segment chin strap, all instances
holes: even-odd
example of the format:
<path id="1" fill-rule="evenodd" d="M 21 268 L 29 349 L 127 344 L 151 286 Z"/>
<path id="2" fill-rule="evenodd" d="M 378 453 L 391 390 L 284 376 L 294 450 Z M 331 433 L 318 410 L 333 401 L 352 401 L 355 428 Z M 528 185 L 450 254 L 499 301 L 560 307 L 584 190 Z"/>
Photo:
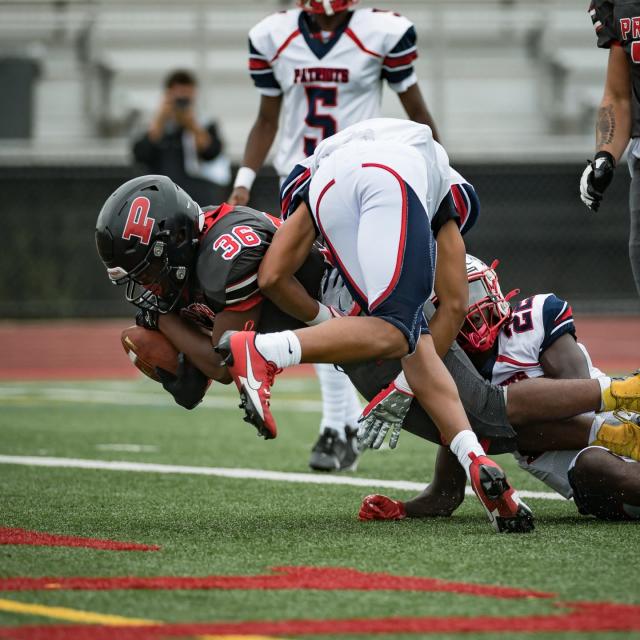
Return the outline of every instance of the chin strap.
<path id="1" fill-rule="evenodd" d="M 334 15 L 334 11 L 332 6 L 331 4 L 331 0 L 322 0 L 322 1 L 324 8 L 326 16 L 330 16 Z"/>
<path id="2" fill-rule="evenodd" d="M 508 301 L 519 294 L 521 289 L 517 288 L 507 293 L 504 297 L 505 301 Z"/>

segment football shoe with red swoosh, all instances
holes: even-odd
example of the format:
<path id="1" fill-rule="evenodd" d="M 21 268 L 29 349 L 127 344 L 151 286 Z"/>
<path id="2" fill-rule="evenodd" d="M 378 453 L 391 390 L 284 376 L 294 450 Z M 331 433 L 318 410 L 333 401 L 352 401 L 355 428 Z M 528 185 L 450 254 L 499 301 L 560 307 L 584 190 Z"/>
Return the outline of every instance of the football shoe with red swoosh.
<path id="1" fill-rule="evenodd" d="M 469 471 L 471 486 L 487 513 L 489 520 L 497 532 L 525 533 L 534 530 L 534 519 L 531 510 L 519 497 L 516 491 L 509 485 L 505 473 L 499 465 L 486 456 L 476 456 L 470 453 L 472 460 Z"/>
<path id="2" fill-rule="evenodd" d="M 244 420 L 256 427 L 258 434 L 266 439 L 274 439 L 277 435 L 277 427 L 270 410 L 271 387 L 274 382 L 275 375 L 281 371 L 274 363 L 265 359 L 255 346 L 256 331 L 225 331 L 215 348 L 216 352 L 223 356 L 225 363 L 239 391 L 241 400 L 240 408 L 244 409 L 245 415 Z"/>

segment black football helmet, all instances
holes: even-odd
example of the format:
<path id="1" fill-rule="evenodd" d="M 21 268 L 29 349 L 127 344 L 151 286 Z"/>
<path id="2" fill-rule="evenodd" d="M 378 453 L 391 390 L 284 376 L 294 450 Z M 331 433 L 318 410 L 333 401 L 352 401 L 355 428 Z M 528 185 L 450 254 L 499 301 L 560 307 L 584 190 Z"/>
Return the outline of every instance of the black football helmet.
<path id="1" fill-rule="evenodd" d="M 177 305 L 186 286 L 195 261 L 198 236 L 203 224 L 203 215 L 198 205 L 177 185 L 169 177 L 158 175 L 148 175 L 133 179 L 123 184 L 107 199 L 98 216 L 95 235 L 98 254 L 107 268 L 108 275 L 114 285 L 126 285 L 126 300 L 141 308 L 156 310 L 161 313 L 167 313 Z"/>

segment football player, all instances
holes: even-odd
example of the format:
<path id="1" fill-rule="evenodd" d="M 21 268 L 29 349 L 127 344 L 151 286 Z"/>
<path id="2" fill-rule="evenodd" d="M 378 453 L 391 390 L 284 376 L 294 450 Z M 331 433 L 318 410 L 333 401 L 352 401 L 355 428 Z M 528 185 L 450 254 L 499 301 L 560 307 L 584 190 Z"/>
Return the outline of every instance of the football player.
<path id="1" fill-rule="evenodd" d="M 257 269 L 281 220 L 250 208 L 225 204 L 202 209 L 179 187 L 166 176 L 149 175 L 133 179 L 123 184 L 108 198 L 99 214 L 96 226 L 96 246 L 112 283 L 126 286 L 126 299 L 138 307 L 137 324 L 156 330 L 162 317 L 164 331 L 181 352 L 188 354 L 183 379 L 179 386 L 168 372 L 161 372 L 165 387 L 183 407 L 192 408 L 201 401 L 208 378 L 229 384 L 231 379 L 220 358 L 211 348 L 226 329 L 242 328 L 249 321 L 262 330 L 272 330 L 291 325 L 304 326 L 283 313 L 260 293 L 257 282 Z M 324 258 L 314 248 L 297 276 L 314 296 L 324 269 Z M 201 328 L 192 322 L 194 318 L 213 335 L 205 339 Z"/>
<path id="2" fill-rule="evenodd" d="M 211 347 L 226 329 L 242 329 L 246 322 L 254 322 L 259 329 L 267 331 L 298 328 L 303 325 L 265 299 L 256 284 L 258 267 L 280 221 L 246 207 L 232 207 L 226 204 L 201 210 L 181 189 L 164 176 L 144 176 L 123 184 L 105 202 L 96 224 L 96 245 L 112 283 L 126 286 L 126 298 L 139 307 L 137 323 L 148 328 L 161 330 L 184 356 L 177 376 L 160 370 L 164 387 L 181 406 L 192 410 L 201 400 L 211 378 L 227 384 L 232 380 L 220 358 Z M 458 383 L 466 409 L 474 428 L 483 438 L 490 437 L 495 451 L 512 450 L 515 435 L 510 424 L 527 419 L 561 418 L 604 406 L 613 399 L 607 387 L 603 398 L 597 381 L 585 380 L 555 381 L 542 378 L 522 381 L 506 399 L 499 388 L 485 381 L 475 372 L 464 353 L 454 345 L 444 360 Z M 371 399 L 400 372 L 399 360 L 350 366 L 350 373 L 367 399 Z M 322 282 L 323 302 L 346 314 L 354 311 L 352 301 L 334 270 Z M 314 251 L 296 276 L 310 294 L 317 295 L 325 267 L 319 252 Z M 438 430 L 414 401 L 403 426 L 422 437 L 439 443 Z M 582 446 L 582 433 L 573 433 L 565 423 L 560 433 L 566 448 Z M 627 387 L 628 407 L 640 394 L 640 390 Z M 557 437 L 550 430 L 547 440 L 556 445 Z M 216 310 L 214 323 L 210 309 Z M 211 335 L 204 335 L 202 325 Z"/>
<path id="3" fill-rule="evenodd" d="M 538 294 L 527 298 L 512 307 L 508 302 L 518 291 L 502 294 L 495 269 L 497 260 L 490 267 L 469 254 L 466 261 L 469 284 L 469 310 L 457 340 L 480 373 L 493 384 L 512 390 L 521 385 L 520 381 L 532 378 L 602 378 L 602 372 L 594 367 L 584 346 L 577 342 L 571 306 L 553 294 Z M 637 418 L 632 419 L 628 414 L 590 413 L 575 417 L 572 428 L 583 431 L 583 445 L 579 449 L 549 450 L 553 443 L 553 432 L 538 422 L 523 419 L 516 430 L 518 451 L 514 454 L 520 466 L 565 497 L 573 498 L 580 513 L 607 519 L 640 519 L 640 465 L 624 454 L 640 455 L 640 450 L 621 446 L 629 442 L 640 429 Z M 433 483 L 420 495 L 405 503 L 379 495 L 366 496 L 359 511 L 361 519 L 397 519 L 451 514 L 464 499 L 465 477 L 454 458 L 439 450 Z M 557 434 L 568 425 L 558 424 Z"/>
<path id="4" fill-rule="evenodd" d="M 421 94 L 413 66 L 417 53 L 415 28 L 410 21 L 397 13 L 368 8 L 350 9 L 358 0 L 298 0 L 298 8 L 272 14 L 253 27 L 249 33 L 249 71 L 261 98 L 258 115 L 246 143 L 243 165 L 238 172 L 230 202 L 236 204 L 247 204 L 255 174 L 262 165 L 281 125 L 274 166 L 282 180 L 297 163 L 311 155 L 320 141 L 353 124 L 379 115 L 382 88 L 385 80 L 398 95 L 409 119 L 431 126 L 437 140 L 435 126 Z"/>
<path id="5" fill-rule="evenodd" d="M 612 181 L 616 166 L 628 146 L 627 160 L 632 177 L 630 192 L 630 226 L 629 249 L 632 271 L 638 293 L 640 294 L 640 66 L 640 54 L 637 45 L 640 41 L 640 2 L 629 0 L 625 2 L 614 0 L 591 0 L 588 10 L 597 36 L 597 47 L 609 50 L 604 93 L 599 107 L 596 128 L 596 152 L 592 161 L 588 162 L 580 181 L 580 197 L 590 210 L 597 211 L 608 187 Z"/>
<path id="6" fill-rule="evenodd" d="M 435 127 L 419 88 L 413 64 L 417 56 L 415 28 L 410 21 L 397 13 L 369 8 L 352 9 L 357 0 L 297 0 L 298 8 L 271 14 L 249 31 L 249 72 L 260 95 L 258 115 L 248 136 L 242 166 L 238 171 L 230 203 L 247 205 L 256 173 L 262 166 L 279 130 L 274 164 L 282 181 L 296 164 L 313 153 L 317 143 L 349 125 L 378 115 L 384 82 L 396 92 L 409 119 Z M 326 471 L 350 468 L 351 454 L 344 446 L 357 422 L 361 408 L 353 387 L 343 374 L 330 365 L 315 364 L 321 385 L 323 408 L 319 437 L 313 448 L 309 462 L 313 469 Z"/>
<path id="7" fill-rule="evenodd" d="M 402 370 L 395 383 L 397 401 L 409 406 L 414 392 L 465 469 L 472 486 L 496 531 L 526 532 L 533 529 L 533 515 L 508 482 L 502 469 L 487 457 L 469 423 L 454 382 L 438 354 L 443 357 L 456 336 L 468 304 L 464 245 L 459 227 L 460 218 L 453 203 L 449 201 L 451 171 L 446 154 L 438 155 L 430 128 L 414 122 L 380 118 L 353 125 L 320 143 L 306 164 L 309 170 L 308 186 L 301 203 L 278 230 L 261 264 L 257 280 L 262 291 L 282 309 L 311 326 L 305 329 L 260 335 L 253 331 L 227 332 L 218 344 L 241 395 L 247 418 L 267 437 L 276 437 L 277 427 L 270 410 L 270 389 L 279 370 L 302 362 L 359 362 L 364 360 L 401 358 Z M 364 316 L 333 318 L 330 310 L 306 293 L 294 275 L 307 258 L 318 232 Z M 429 329 L 422 309 L 435 284 L 435 289 L 440 295 L 441 302 Z M 436 242 L 438 267 L 435 271 Z"/>

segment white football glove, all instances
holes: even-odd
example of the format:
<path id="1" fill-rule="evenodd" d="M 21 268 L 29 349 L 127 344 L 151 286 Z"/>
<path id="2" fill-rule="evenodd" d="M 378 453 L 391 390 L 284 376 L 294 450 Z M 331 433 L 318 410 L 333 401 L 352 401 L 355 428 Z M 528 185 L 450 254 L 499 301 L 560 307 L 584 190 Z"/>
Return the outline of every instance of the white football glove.
<path id="1" fill-rule="evenodd" d="M 320 302 L 331 309 L 331 312 L 334 317 L 359 315 L 360 311 L 359 305 L 354 301 L 339 272 L 336 268 L 331 268 L 326 270 L 321 281 L 320 288 L 321 297 Z"/>

